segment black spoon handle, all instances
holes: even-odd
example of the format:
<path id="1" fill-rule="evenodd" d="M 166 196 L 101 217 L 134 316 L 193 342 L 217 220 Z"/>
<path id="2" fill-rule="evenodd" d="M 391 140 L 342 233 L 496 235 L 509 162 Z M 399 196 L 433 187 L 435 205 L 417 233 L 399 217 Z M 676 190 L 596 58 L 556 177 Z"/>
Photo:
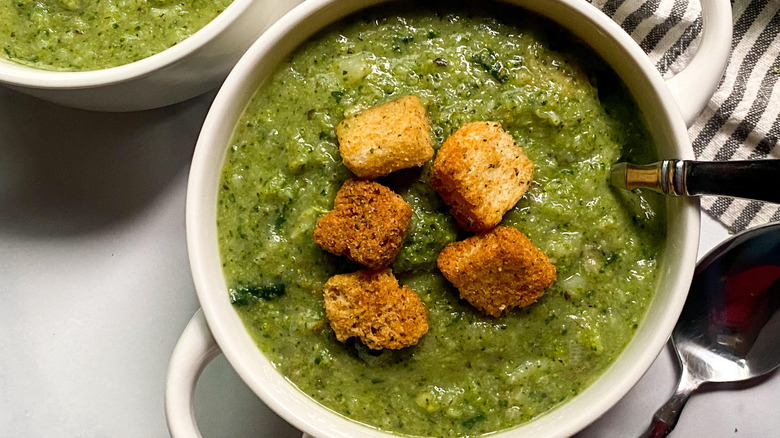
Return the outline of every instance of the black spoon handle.
<path id="1" fill-rule="evenodd" d="M 610 183 L 617 187 L 631 190 L 637 188 L 646 188 L 666 194 L 680 196 L 695 196 L 708 195 L 745 198 L 776 203 L 780 203 L 780 160 L 761 160 L 714 162 L 682 160 L 667 160 L 647 165 L 638 165 L 627 163 L 617 163 L 611 167 Z"/>
<path id="2" fill-rule="evenodd" d="M 716 195 L 761 200 L 780 204 L 780 160 L 754 160 L 752 161 L 716 162 L 705 162 L 687 161 L 683 163 L 687 172 L 686 178 L 688 195 Z"/>

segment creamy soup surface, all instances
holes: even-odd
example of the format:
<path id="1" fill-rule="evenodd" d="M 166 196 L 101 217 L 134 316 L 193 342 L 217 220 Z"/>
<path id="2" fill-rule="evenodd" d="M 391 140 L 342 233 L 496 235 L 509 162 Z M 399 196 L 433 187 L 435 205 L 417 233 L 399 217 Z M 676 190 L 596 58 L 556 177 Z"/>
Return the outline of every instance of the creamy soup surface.
<path id="1" fill-rule="evenodd" d="M 0 0 L 0 55 L 8 60 L 40 69 L 62 71 L 75 71 L 96 70 L 131 63 L 158 53 L 182 41 L 210 22 L 230 4 L 233 0 Z"/>

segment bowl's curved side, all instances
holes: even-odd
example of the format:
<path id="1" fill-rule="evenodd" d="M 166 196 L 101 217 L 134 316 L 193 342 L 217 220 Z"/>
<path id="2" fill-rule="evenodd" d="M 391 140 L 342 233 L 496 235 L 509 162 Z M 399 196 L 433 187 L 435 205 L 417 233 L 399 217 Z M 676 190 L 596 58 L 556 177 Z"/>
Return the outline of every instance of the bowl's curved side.
<path id="1" fill-rule="evenodd" d="M 160 107 L 183 101 L 215 88 L 221 83 L 244 52 L 260 35 L 276 10 L 290 2 L 275 2 L 267 0 L 235 0 L 225 10 L 202 28 L 181 42 L 159 53 L 132 63 L 105 69 L 80 72 L 63 72 L 43 70 L 17 64 L 0 59 L 0 82 L 15 90 L 66 106 L 99 111 L 133 111 Z"/>
<path id="2" fill-rule="evenodd" d="M 265 403 L 293 425 L 315 436 L 349 436 L 374 437 L 387 435 L 344 418 L 318 404 L 300 392 L 281 376 L 255 345 L 230 303 L 220 264 L 216 225 L 216 202 L 221 166 L 236 123 L 255 91 L 274 70 L 279 61 L 318 30 L 355 11 L 388 0 L 309 0 L 295 9 L 266 31 L 238 63 L 219 92 L 201 132 L 193 159 L 187 195 L 187 235 L 191 266 L 199 299 L 212 332 L 228 360 L 242 378 Z M 659 289 L 636 335 L 616 362 L 592 385 L 572 400 L 529 423 L 494 435 L 536 437 L 569 436 L 592 422 L 618 401 L 641 377 L 661 350 L 673 328 L 684 302 L 693 272 L 698 244 L 699 215 L 696 201 L 670 198 L 668 202 L 668 244 L 662 261 Z M 510 1 L 559 23 L 596 50 L 623 79 L 638 103 L 654 136 L 661 158 L 689 158 L 693 155 L 684 125 L 674 101 L 663 80 L 638 46 L 611 20 L 589 4 L 575 0 L 537 2 L 533 0 Z"/>
<path id="3" fill-rule="evenodd" d="M 204 123 L 193 158 L 187 192 L 186 222 L 188 251 L 197 293 L 207 321 L 217 342 L 228 360 L 248 386 L 274 411 L 296 427 L 318 437 L 333 436 L 386 437 L 387 435 L 346 419 L 342 416 L 323 407 L 291 385 L 259 350 L 230 303 L 225 280 L 221 270 L 216 224 L 218 184 L 226 150 L 237 122 L 254 93 L 264 80 L 273 73 L 279 61 L 323 27 L 359 9 L 380 3 L 387 0 L 339 1 L 327 0 L 313 1 L 309 0 L 297 7 L 268 29 L 240 60 L 221 88 Z"/>

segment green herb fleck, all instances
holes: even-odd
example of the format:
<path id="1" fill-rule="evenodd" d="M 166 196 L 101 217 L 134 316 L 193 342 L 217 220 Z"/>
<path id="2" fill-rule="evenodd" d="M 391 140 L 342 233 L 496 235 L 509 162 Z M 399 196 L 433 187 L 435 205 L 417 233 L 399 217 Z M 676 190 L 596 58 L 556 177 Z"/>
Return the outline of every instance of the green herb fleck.
<path id="1" fill-rule="evenodd" d="M 619 258 L 619 255 L 615 252 L 611 252 L 607 257 L 604 263 L 604 267 L 611 265 L 616 262 Z"/>
<path id="2" fill-rule="evenodd" d="M 463 421 L 461 424 L 466 428 L 471 428 L 476 424 L 486 419 L 486 415 L 484 413 L 480 413 L 468 419 Z"/>
<path id="3" fill-rule="evenodd" d="M 284 204 L 278 211 L 278 215 L 275 220 L 274 223 L 274 228 L 278 231 L 282 225 L 286 222 L 286 216 L 288 204 Z"/>
<path id="4" fill-rule="evenodd" d="M 274 284 L 265 286 L 255 285 L 243 285 L 235 286 L 233 290 L 230 293 L 231 303 L 236 306 L 243 306 L 249 304 L 255 299 L 270 301 L 285 295 L 286 291 L 286 286 L 282 283 L 276 283 Z"/>
<path id="5" fill-rule="evenodd" d="M 487 71 L 500 83 L 506 82 L 509 78 L 509 73 L 501 61 L 499 61 L 496 52 L 489 48 L 487 48 L 473 55 L 471 59 L 472 62 L 482 67 Z"/>

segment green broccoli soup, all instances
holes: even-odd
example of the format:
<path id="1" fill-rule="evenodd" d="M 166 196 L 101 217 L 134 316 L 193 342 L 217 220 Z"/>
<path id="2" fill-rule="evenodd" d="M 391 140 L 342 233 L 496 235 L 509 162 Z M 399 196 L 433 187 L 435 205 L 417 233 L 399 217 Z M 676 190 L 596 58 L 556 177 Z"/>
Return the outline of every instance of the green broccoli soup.
<path id="1" fill-rule="evenodd" d="M 17 63 L 45 70 L 68 71 L 96 70 L 131 63 L 158 53 L 182 41 L 210 22 L 230 4 L 233 0 L 0 0 L 0 56 Z"/>
<path id="2" fill-rule="evenodd" d="M 260 348 L 287 379 L 317 402 L 357 422 L 402 435 L 443 436 L 474 436 L 517 426 L 544 413 L 582 392 L 617 358 L 635 332 L 655 291 L 666 226 L 663 200 L 655 194 L 620 192 L 608 186 L 609 166 L 622 157 L 642 162 L 654 158 L 652 141 L 629 94 L 601 60 L 553 24 L 523 12 L 502 7 L 473 9 L 439 3 L 423 8 L 406 5 L 368 10 L 328 28 L 297 49 L 258 90 L 239 121 L 226 156 L 218 199 L 218 225 L 222 262 L 233 305 Z M 437 269 L 436 258 L 445 245 L 472 235 L 458 228 L 446 205 L 429 185 L 430 164 L 396 172 L 377 180 L 402 196 L 412 209 L 411 224 L 403 246 L 391 269 L 400 282 L 417 292 L 428 311 L 429 330 L 415 346 L 397 350 L 372 350 L 353 339 L 338 343 L 324 312 L 322 288 L 331 275 L 356 271 L 362 267 L 321 250 L 311 238 L 317 220 L 331 209 L 339 186 L 353 175 L 342 164 L 334 127 L 345 117 L 409 94 L 419 97 L 431 118 L 434 149 L 463 124 L 474 121 L 497 121 L 511 134 L 535 165 L 531 188 L 501 223 L 523 231 L 557 268 L 557 280 L 536 303 L 495 318 L 484 316 L 463 300 Z"/>

